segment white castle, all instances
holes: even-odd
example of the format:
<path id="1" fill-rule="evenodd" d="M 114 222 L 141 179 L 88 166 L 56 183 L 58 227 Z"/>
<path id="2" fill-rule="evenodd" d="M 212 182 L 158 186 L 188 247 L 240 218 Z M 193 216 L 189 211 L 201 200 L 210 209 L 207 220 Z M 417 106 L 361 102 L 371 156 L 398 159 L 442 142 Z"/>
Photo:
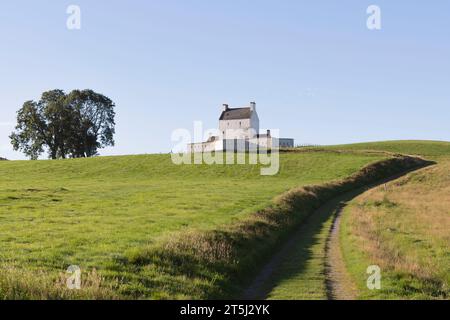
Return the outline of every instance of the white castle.
<path id="1" fill-rule="evenodd" d="M 226 104 L 224 104 L 219 120 L 219 135 L 211 135 L 206 142 L 188 144 L 188 152 L 192 153 L 218 151 L 257 151 L 261 149 L 284 148 L 290 148 L 294 147 L 294 139 L 286 138 L 272 137 L 270 129 L 265 134 L 260 134 L 259 119 L 256 109 L 256 102 L 251 102 L 249 106 L 238 108 L 231 108 Z"/>

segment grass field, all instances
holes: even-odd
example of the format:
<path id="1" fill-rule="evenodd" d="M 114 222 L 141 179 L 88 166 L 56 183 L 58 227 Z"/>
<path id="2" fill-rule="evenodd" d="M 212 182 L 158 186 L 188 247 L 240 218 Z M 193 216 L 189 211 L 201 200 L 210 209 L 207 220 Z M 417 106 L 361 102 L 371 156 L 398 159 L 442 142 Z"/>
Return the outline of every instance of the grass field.
<path id="1" fill-rule="evenodd" d="M 450 294 L 450 158 L 440 154 L 437 165 L 410 174 L 403 178 L 371 191 L 355 199 L 345 211 L 341 232 L 341 243 L 347 268 L 359 288 L 359 299 L 449 299 Z M 380 266 L 382 278 L 381 290 L 369 290 L 366 285 L 366 268 L 370 265 Z"/>
<path id="2" fill-rule="evenodd" d="M 400 181 L 357 198 L 347 209 L 342 221 L 341 238 L 347 269 L 358 287 L 360 298 L 443 298 L 448 296 L 449 235 L 450 142 L 393 141 L 304 149 L 289 153 L 281 153 L 281 172 L 275 176 L 260 176 L 260 166 L 242 165 L 173 165 L 169 155 L 148 155 L 53 161 L 0 161 L 0 298 L 7 299 L 35 298 L 40 299 L 69 298 L 109 299 L 114 298 L 208 298 L 234 292 L 236 283 L 250 281 L 251 274 L 242 275 L 242 266 L 230 252 L 249 254 L 244 262 L 257 268 L 262 261 L 261 252 L 275 245 L 283 232 L 279 226 L 291 226 L 313 207 L 309 190 L 303 190 L 281 201 L 279 195 L 296 187 L 323 183 L 348 177 L 366 165 L 387 158 L 386 152 L 420 155 L 438 162 L 437 166 L 414 173 Z M 324 249 L 333 217 L 326 213 L 310 218 L 304 226 L 304 236 L 299 239 L 293 254 L 286 259 L 271 281 L 266 297 L 273 299 L 323 299 L 327 297 L 324 270 Z M 374 292 L 364 289 L 368 263 L 382 266 L 384 290 Z M 69 265 L 79 265 L 83 272 L 83 290 L 69 291 L 65 288 L 66 270 Z M 272 206 L 279 212 L 273 216 Z"/>
<path id="3" fill-rule="evenodd" d="M 442 141 L 428 141 L 406 140 L 401 140 L 399 141 L 394 141 L 372 142 L 341 145 L 337 145 L 322 147 L 320 149 L 331 150 L 370 151 L 381 151 L 404 154 L 417 155 L 433 159 L 437 157 L 450 155 L 450 143 Z"/>
<path id="4" fill-rule="evenodd" d="M 164 242 L 177 235 L 193 230 L 206 230 L 231 223 L 269 205 L 275 196 L 296 186 L 320 183 L 348 176 L 368 163 L 381 159 L 377 156 L 314 152 L 297 154 L 281 154 L 281 170 L 277 176 L 260 176 L 258 166 L 240 165 L 206 166 L 173 165 L 168 155 L 135 156 L 53 161 L 6 161 L 0 163 L 0 229 L 2 277 L 0 281 L 0 292 L 4 298 L 54 298 L 62 294 L 51 286 L 70 265 L 78 265 L 86 272 L 93 272 L 91 283 L 106 282 L 112 289 L 106 293 L 100 293 L 100 297 L 165 297 L 163 293 L 151 291 L 154 281 L 165 281 L 170 288 L 170 277 L 159 278 L 158 271 L 128 269 L 121 264 L 122 259 L 132 256 L 142 248 Z M 178 279 L 173 286 L 179 286 L 183 281 Z"/>
<path id="5" fill-rule="evenodd" d="M 450 143 L 430 141 L 388 141 L 390 142 L 370 143 L 312 148 L 314 150 L 331 150 L 363 152 L 371 152 L 376 151 L 418 155 L 437 161 L 437 166 L 409 174 L 406 178 L 389 184 L 388 192 L 382 187 L 358 197 L 346 210 L 341 224 L 340 239 L 345 256 L 345 264 L 358 291 L 358 297 L 362 299 L 431 298 L 448 298 L 450 271 L 450 147 Z M 329 295 L 326 285 L 326 246 L 336 207 L 317 211 L 302 228 L 295 240 L 295 245 L 290 249 L 267 282 L 264 295 L 270 299 L 327 299 Z M 371 265 L 380 265 L 383 271 L 383 290 L 368 291 L 366 284 L 366 268 Z"/>

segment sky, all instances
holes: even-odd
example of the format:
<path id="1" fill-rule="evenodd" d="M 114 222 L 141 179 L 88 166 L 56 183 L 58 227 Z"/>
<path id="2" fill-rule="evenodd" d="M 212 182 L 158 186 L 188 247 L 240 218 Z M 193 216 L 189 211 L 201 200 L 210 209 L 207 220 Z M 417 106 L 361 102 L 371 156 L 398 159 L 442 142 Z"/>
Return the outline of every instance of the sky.
<path id="1" fill-rule="evenodd" d="M 400 139 L 450 140 L 450 2 L 446 0 L 427 1 L 385 0 L 325 0 L 303 1 L 229 0 L 225 1 L 189 0 L 133 0 L 125 1 L 103 0 L 27 0 L 4 1 L 0 5 L 0 157 L 11 159 L 25 159 L 21 153 L 13 151 L 8 137 L 14 128 L 16 112 L 26 100 L 38 100 L 42 92 L 57 88 L 67 91 L 90 88 L 111 98 L 116 104 L 116 146 L 101 151 L 102 155 L 166 153 L 172 149 L 171 133 L 176 129 L 183 128 L 193 131 L 193 121 L 203 121 L 205 129 L 217 127 L 222 104 L 227 102 L 231 107 L 244 106 L 255 100 L 262 128 L 279 130 L 282 137 L 295 138 L 296 144 L 331 144 Z M 81 30 L 69 30 L 65 24 L 69 16 L 66 11 L 69 5 L 78 5 L 81 10 Z M 370 5 L 377 5 L 381 11 L 381 30 L 368 30 L 366 23 L 369 16 L 366 11 Z"/>

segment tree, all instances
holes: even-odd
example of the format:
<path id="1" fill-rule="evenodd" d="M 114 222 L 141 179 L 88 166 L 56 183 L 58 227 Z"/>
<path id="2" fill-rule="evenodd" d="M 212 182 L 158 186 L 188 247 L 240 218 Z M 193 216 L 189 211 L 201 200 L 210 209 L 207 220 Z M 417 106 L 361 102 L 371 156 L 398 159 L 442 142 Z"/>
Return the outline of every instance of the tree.
<path id="1" fill-rule="evenodd" d="M 74 111 L 76 120 L 75 123 L 79 126 L 78 130 L 74 130 L 77 134 L 73 136 L 73 153 L 75 157 L 90 157 L 98 154 L 98 149 L 114 145 L 115 124 L 114 119 L 115 118 L 114 103 L 108 98 L 91 90 L 73 90 L 66 99 L 68 103 Z"/>
<path id="2" fill-rule="evenodd" d="M 10 137 L 14 150 L 22 150 L 26 156 L 30 157 L 33 160 L 38 158 L 43 151 L 43 145 L 46 144 L 51 149 L 53 145 L 46 141 L 47 133 L 46 125 L 36 103 L 32 101 L 26 101 L 17 114 L 17 122 L 16 131 Z"/>
<path id="3" fill-rule="evenodd" d="M 114 146 L 115 121 L 114 103 L 108 98 L 91 90 L 74 90 L 67 96 L 61 89 L 44 92 L 39 102 L 29 101 L 25 102 L 23 106 L 17 113 L 17 125 L 10 137 L 14 150 L 19 150 L 32 159 L 36 159 L 47 149 L 50 159 L 66 158 L 91 157 L 97 155 L 99 147 Z"/>
<path id="4" fill-rule="evenodd" d="M 44 125 L 41 132 L 44 133 L 44 141 L 48 148 L 50 158 L 54 159 L 59 158 L 66 158 L 70 151 L 70 145 L 67 143 L 72 133 L 71 131 L 72 123 L 74 119 L 72 110 L 69 107 L 65 102 L 66 96 L 62 90 L 54 90 L 43 93 L 41 99 L 38 103 L 38 109 L 42 117 Z"/>

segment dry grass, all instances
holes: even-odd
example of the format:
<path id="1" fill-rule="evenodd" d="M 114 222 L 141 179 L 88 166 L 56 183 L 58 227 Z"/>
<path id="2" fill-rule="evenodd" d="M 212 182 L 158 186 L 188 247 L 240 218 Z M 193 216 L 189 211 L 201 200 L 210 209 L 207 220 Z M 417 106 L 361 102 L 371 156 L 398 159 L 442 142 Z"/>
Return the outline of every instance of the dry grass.
<path id="1" fill-rule="evenodd" d="M 344 250 L 347 254 L 347 265 L 359 284 L 362 298 L 449 298 L 450 264 L 450 159 L 441 158 L 438 165 L 420 170 L 396 181 L 370 191 L 357 198 L 347 211 L 345 220 L 346 232 L 342 234 Z M 380 292 L 370 292 L 364 287 L 362 273 L 363 265 L 379 265 L 383 271 L 384 285 Z"/>
<path id="2" fill-rule="evenodd" d="M 46 272 L 39 270 L 25 270 L 13 265 L 2 266 L 0 277 L 0 299 L 19 300 L 27 299 L 28 300 L 43 300 L 66 299 L 91 299 L 95 300 L 100 299 L 116 299 L 120 298 L 115 291 L 113 286 L 113 282 L 109 281 L 106 283 L 104 278 L 99 275 L 95 269 L 86 272 L 81 275 L 82 283 L 81 289 L 77 290 L 68 289 L 67 285 L 67 281 L 69 274 L 62 273 L 57 276 L 53 276 Z"/>

